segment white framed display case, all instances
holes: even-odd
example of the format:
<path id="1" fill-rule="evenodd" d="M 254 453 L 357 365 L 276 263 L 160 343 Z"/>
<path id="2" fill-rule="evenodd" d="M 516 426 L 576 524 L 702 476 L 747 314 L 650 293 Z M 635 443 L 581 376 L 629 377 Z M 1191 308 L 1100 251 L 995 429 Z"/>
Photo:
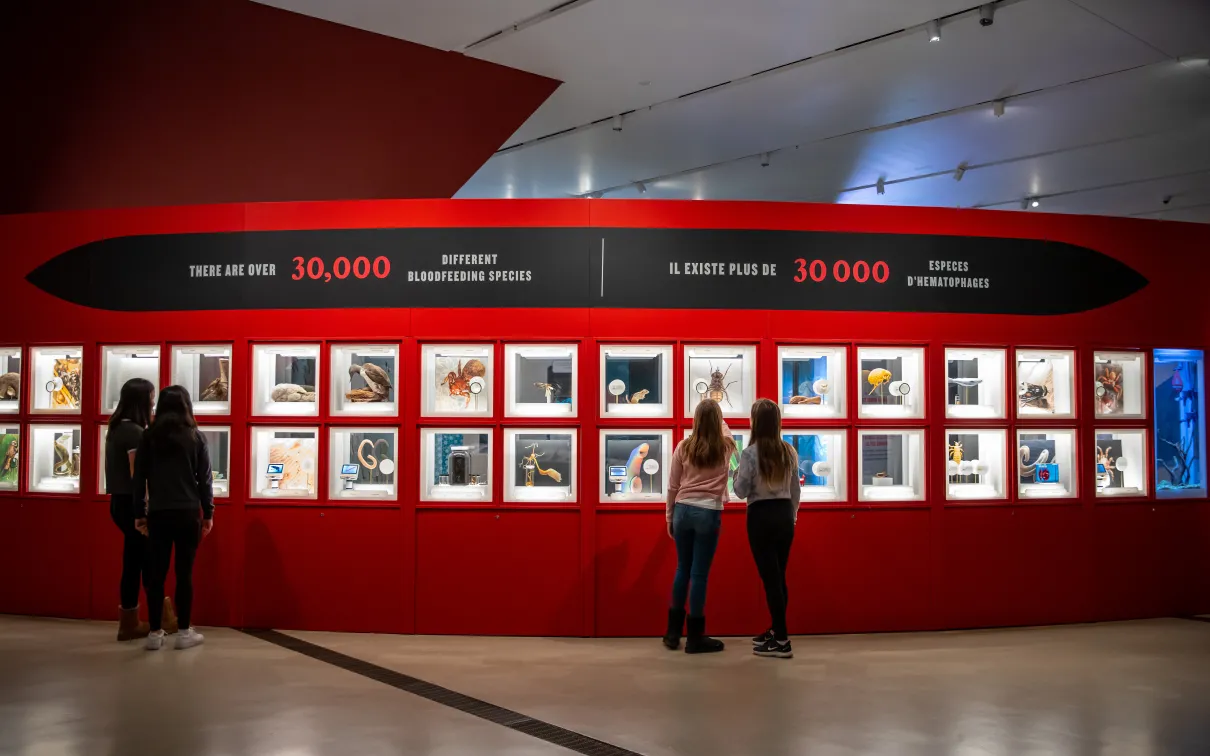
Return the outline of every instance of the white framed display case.
<path id="1" fill-rule="evenodd" d="M 1022 499 L 1057 498 L 1073 498 L 1077 496 L 1077 483 L 1074 464 L 1075 456 L 1075 431 L 1071 429 L 1022 429 L 1017 430 L 1017 445 L 1015 459 L 1018 495 Z"/>
<path id="2" fill-rule="evenodd" d="M 529 429 L 511 428 L 504 431 L 504 455 L 505 473 L 504 498 L 506 502 L 546 502 L 571 503 L 576 500 L 576 488 L 577 432 L 572 429 Z"/>
<path id="3" fill-rule="evenodd" d="M 320 344 L 258 344 L 253 347 L 253 370 L 252 415 L 257 416 L 280 416 L 309 417 L 318 415 L 318 397 L 321 391 L 319 371 Z"/>
<path id="4" fill-rule="evenodd" d="M 30 412 L 42 414 L 80 414 L 83 392 L 83 346 L 31 347 L 30 352 L 29 386 L 30 394 Z"/>
<path id="5" fill-rule="evenodd" d="M 251 431 L 250 497 L 258 499 L 274 498 L 317 499 L 318 473 L 318 428 L 297 426 L 289 427 L 276 427 L 254 426 Z"/>
<path id="6" fill-rule="evenodd" d="M 129 380 L 138 378 L 151 382 L 158 395 L 160 379 L 160 347 L 156 345 L 103 345 L 101 349 L 101 413 L 108 415 L 116 409 L 123 385 Z"/>
<path id="7" fill-rule="evenodd" d="M 1152 378 L 1153 383 L 1155 464 L 1154 472 L 1157 498 L 1206 497 L 1205 432 L 1200 420 L 1204 409 L 1204 353 L 1200 350 L 1178 349 L 1156 349 L 1153 353 Z"/>
<path id="8" fill-rule="evenodd" d="M 29 492 L 78 494 L 80 489 L 81 437 L 81 425 L 49 425 L 37 424 L 30 426 L 30 432 L 27 476 Z"/>
<path id="9" fill-rule="evenodd" d="M 858 453 L 859 501 L 881 502 L 898 501 L 918 501 L 924 499 L 924 430 L 867 429 L 858 431 Z"/>
<path id="10" fill-rule="evenodd" d="M 1147 431 L 1143 429 L 1099 429 L 1094 432 L 1095 440 L 1095 463 L 1094 478 L 1097 497 L 1144 497 L 1147 492 Z"/>
<path id="11" fill-rule="evenodd" d="M 734 493 L 734 480 L 733 476 L 739 465 L 739 457 L 746 445 L 749 437 L 750 431 L 747 429 L 737 429 L 731 428 L 731 434 L 736 446 L 736 450 L 729 461 L 728 500 L 732 502 L 738 502 L 742 500 Z M 684 439 L 687 439 L 693 435 L 691 429 L 687 429 L 684 434 Z M 672 452 L 675 453 L 675 447 Z"/>
<path id="12" fill-rule="evenodd" d="M 0 415 L 7 414 L 15 414 L 19 412 L 19 400 L 23 385 L 22 376 L 22 350 L 18 347 L 0 347 Z"/>
<path id="13" fill-rule="evenodd" d="M 1006 348 L 945 348 L 946 370 L 946 418 L 1002 419 L 1006 417 Z"/>
<path id="14" fill-rule="evenodd" d="M 425 501 L 486 502 L 491 500 L 491 482 L 494 474 L 492 428 L 421 428 L 421 499 Z"/>
<path id="15" fill-rule="evenodd" d="M 1146 362 L 1144 353 L 1139 351 L 1096 351 L 1093 356 L 1093 380 L 1094 414 L 1096 418 L 1119 419 L 1144 419 L 1146 415 Z"/>
<path id="16" fill-rule="evenodd" d="M 602 417 L 672 417 L 672 358 L 673 350 L 671 345 L 627 345 L 601 344 L 600 349 L 600 408 Z"/>
<path id="17" fill-rule="evenodd" d="M 330 346 L 331 380 L 331 414 L 336 417 L 355 416 L 395 416 L 398 412 L 398 394 L 401 384 L 398 378 L 399 348 L 398 344 L 334 344 Z"/>
<path id="18" fill-rule="evenodd" d="M 1075 417 L 1074 391 L 1074 352 L 1069 350 L 1019 349 L 1015 353 L 1015 385 L 1017 416 L 1024 418 L 1069 419 Z"/>
<path id="19" fill-rule="evenodd" d="M 778 362 L 779 400 L 784 417 L 799 418 L 846 418 L 846 377 L 847 351 L 846 347 L 780 346 L 778 350 Z"/>
<path id="20" fill-rule="evenodd" d="M 98 427 L 98 452 L 97 493 L 103 495 L 107 495 L 106 456 L 106 443 L 108 431 L 108 424 L 103 424 Z"/>
<path id="21" fill-rule="evenodd" d="M 21 459 L 21 427 L 15 423 L 0 423 L 0 491 L 14 491 L 18 489 L 19 481 L 19 470 Z"/>
<path id="22" fill-rule="evenodd" d="M 925 416 L 923 383 L 925 351 L 923 347 L 857 347 L 858 369 L 856 389 L 859 393 L 858 417 L 865 419 L 887 418 L 894 419 L 919 419 Z"/>
<path id="23" fill-rule="evenodd" d="M 610 430 L 600 431 L 599 473 L 602 483 L 600 498 L 601 503 L 644 502 L 664 502 L 667 491 L 666 483 L 672 451 L 672 432 L 668 430 Z"/>
<path id="24" fill-rule="evenodd" d="M 491 417 L 493 409 L 493 397 L 496 374 L 494 370 L 494 346 L 490 344 L 424 344 L 422 348 L 422 364 L 421 387 L 423 416 Z M 541 398 L 545 399 L 544 391 Z"/>
<path id="25" fill-rule="evenodd" d="M 506 376 L 506 417 L 574 417 L 576 413 L 576 382 L 578 378 L 578 343 L 561 344 L 505 345 Z"/>
<path id="26" fill-rule="evenodd" d="M 212 490 L 215 498 L 228 498 L 230 494 L 231 469 L 230 460 L 230 428 L 225 426 L 215 426 L 199 425 L 198 429 L 206 441 L 211 461 L 212 471 Z"/>
<path id="27" fill-rule="evenodd" d="M 397 499 L 398 431 L 392 427 L 379 426 L 375 427 L 335 427 L 330 429 L 329 446 L 329 498 L 333 500 L 374 500 L 393 501 Z"/>
<path id="28" fill-rule="evenodd" d="M 847 433 L 844 429 L 816 429 L 787 432 L 783 429 L 782 438 L 793 446 L 798 456 L 800 491 L 800 501 L 814 501 L 829 502 L 845 500 L 847 474 L 845 464 Z"/>
<path id="29" fill-rule="evenodd" d="M 175 345 L 171 347 L 171 359 L 170 372 L 172 383 L 186 388 L 192 398 L 195 415 L 230 415 L 231 367 L 232 348 L 230 344 L 214 345 Z"/>
<path id="30" fill-rule="evenodd" d="M 1005 476 L 1007 467 L 1005 454 L 1006 450 L 1007 433 L 1005 429 L 984 429 L 950 428 L 945 431 L 946 485 L 946 499 L 951 501 L 974 500 L 1000 500 L 1006 498 Z"/>
<path id="31" fill-rule="evenodd" d="M 701 399 L 711 398 L 718 402 L 725 417 L 748 417 L 756 392 L 756 346 L 700 346 L 686 345 L 684 349 L 684 362 L 685 418 L 692 418 Z"/>

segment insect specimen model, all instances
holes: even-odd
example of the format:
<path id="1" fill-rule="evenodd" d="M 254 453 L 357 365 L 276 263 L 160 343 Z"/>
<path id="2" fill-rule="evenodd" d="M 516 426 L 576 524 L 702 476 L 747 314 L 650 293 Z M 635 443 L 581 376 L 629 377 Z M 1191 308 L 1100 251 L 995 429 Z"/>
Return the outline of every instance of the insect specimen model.
<path id="1" fill-rule="evenodd" d="M 459 396 L 465 398 L 465 406 L 469 407 L 472 395 L 479 393 L 482 389 L 481 384 L 471 382 L 475 378 L 483 379 L 486 374 L 486 368 L 483 362 L 477 359 L 471 359 L 464 364 L 460 359 L 457 364 L 457 370 L 448 372 L 445 378 L 439 385 L 448 387 L 449 396 L 454 397 Z M 476 391 L 476 386 L 480 387 Z"/>
<path id="2" fill-rule="evenodd" d="M 1106 366 L 1098 370 L 1096 392 L 1098 404 L 1098 411 L 1102 414 L 1113 414 L 1118 410 L 1123 391 L 1121 384 L 1121 373 Z"/>
<path id="3" fill-rule="evenodd" d="M 892 380 L 892 372 L 884 368 L 876 368 L 868 372 L 867 381 L 872 387 L 869 394 L 873 394 L 876 389 L 881 397 L 883 387 Z"/>
<path id="4" fill-rule="evenodd" d="M 51 395 L 51 408 L 56 409 L 75 409 L 80 406 L 81 396 L 81 382 L 80 378 L 81 360 L 77 358 L 55 359 L 52 370 L 54 379 L 48 383 L 47 390 Z"/>
<path id="5" fill-rule="evenodd" d="M 388 401 L 393 385 L 387 371 L 377 365 L 370 363 L 359 365 L 351 365 L 348 370 L 350 377 L 360 376 L 367 383 L 367 388 L 361 389 L 355 389 L 345 393 L 345 399 L 354 402 L 383 402 Z"/>
<path id="6" fill-rule="evenodd" d="M 728 365 L 726 371 L 721 371 L 714 367 L 712 363 L 710 365 L 710 379 L 705 391 L 701 395 L 702 399 L 708 398 L 720 403 L 726 401 L 729 407 L 733 406 L 729 399 L 728 388 L 739 381 L 725 382 L 726 377 L 729 372 L 731 365 Z"/>
<path id="7" fill-rule="evenodd" d="M 948 446 L 949 454 L 951 460 L 956 463 L 961 463 L 963 459 L 963 446 L 961 441 L 956 441 Z"/>
<path id="8" fill-rule="evenodd" d="M 531 487 L 535 486 L 535 474 L 546 476 L 557 483 L 561 482 L 562 478 L 561 473 L 552 468 L 542 469 L 538 460 L 545 455 L 538 452 L 539 444 L 533 443 L 524 448 L 529 449 L 529 454 L 522 458 L 520 465 L 525 471 L 525 487 Z"/>
<path id="9" fill-rule="evenodd" d="M 1022 382 L 1019 387 L 1018 395 L 1020 406 L 1026 407 L 1048 408 L 1049 404 L 1048 398 L 1049 394 L 1049 390 L 1045 387 L 1041 385 L 1027 382 Z"/>

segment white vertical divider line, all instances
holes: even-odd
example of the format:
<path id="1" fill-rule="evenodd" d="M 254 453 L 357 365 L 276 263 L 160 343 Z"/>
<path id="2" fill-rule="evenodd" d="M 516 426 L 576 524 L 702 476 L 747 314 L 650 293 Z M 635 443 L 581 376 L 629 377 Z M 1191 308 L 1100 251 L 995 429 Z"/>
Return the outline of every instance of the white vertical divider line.
<path id="1" fill-rule="evenodd" d="M 601 237 L 601 274 L 600 297 L 603 298 L 604 294 L 605 257 L 605 238 Z"/>

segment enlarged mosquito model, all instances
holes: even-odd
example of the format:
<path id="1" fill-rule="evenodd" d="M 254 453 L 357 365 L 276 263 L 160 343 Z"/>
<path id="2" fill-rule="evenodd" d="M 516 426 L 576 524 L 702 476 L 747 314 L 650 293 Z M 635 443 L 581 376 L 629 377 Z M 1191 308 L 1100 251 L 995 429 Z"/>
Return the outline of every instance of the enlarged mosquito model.
<path id="1" fill-rule="evenodd" d="M 535 486 L 535 474 L 545 476 L 560 484 L 562 479 L 561 473 L 552 468 L 541 469 L 539 458 L 546 455 L 539 453 L 539 443 L 534 443 L 525 447 L 530 453 L 521 459 L 520 465 L 525 471 L 525 487 L 531 487 Z"/>

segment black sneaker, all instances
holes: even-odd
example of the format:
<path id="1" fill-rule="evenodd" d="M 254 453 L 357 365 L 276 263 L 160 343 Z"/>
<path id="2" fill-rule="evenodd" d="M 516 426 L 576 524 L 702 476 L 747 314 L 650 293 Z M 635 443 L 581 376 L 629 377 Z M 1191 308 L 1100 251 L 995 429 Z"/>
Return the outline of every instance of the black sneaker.
<path id="1" fill-rule="evenodd" d="M 774 639 L 774 634 L 771 628 L 760 635 L 752 637 L 751 639 L 753 646 L 759 646 L 764 644 L 769 641 Z"/>
<path id="2" fill-rule="evenodd" d="M 775 638 L 771 638 L 760 645 L 754 647 L 753 653 L 757 656 L 788 659 L 793 657 L 793 653 L 790 640 L 778 641 Z"/>

